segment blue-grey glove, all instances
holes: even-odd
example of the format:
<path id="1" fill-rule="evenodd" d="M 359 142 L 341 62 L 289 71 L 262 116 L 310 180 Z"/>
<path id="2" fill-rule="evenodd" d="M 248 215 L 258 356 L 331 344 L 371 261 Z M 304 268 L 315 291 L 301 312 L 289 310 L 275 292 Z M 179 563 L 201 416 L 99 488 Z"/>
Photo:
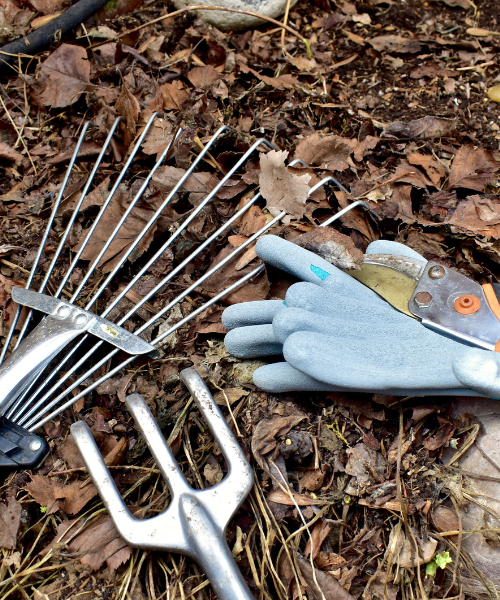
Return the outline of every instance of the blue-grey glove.
<path id="1" fill-rule="evenodd" d="M 270 392 L 301 391 L 358 391 L 402 395 L 477 395 L 500 396 L 500 357 L 495 353 L 466 346 L 428 330 L 416 320 L 398 312 L 370 289 L 313 253 L 275 236 L 266 236 L 257 241 L 256 252 L 264 261 L 303 280 L 289 288 L 285 303 L 278 301 L 251 302 L 231 306 L 224 312 L 223 323 L 229 331 L 225 340 L 228 351 L 241 358 L 284 354 L 285 361 L 258 368 L 252 375 L 257 386 Z M 403 245 L 392 242 L 379 241 L 371 243 L 366 253 L 402 255 L 424 260 L 420 255 Z"/>

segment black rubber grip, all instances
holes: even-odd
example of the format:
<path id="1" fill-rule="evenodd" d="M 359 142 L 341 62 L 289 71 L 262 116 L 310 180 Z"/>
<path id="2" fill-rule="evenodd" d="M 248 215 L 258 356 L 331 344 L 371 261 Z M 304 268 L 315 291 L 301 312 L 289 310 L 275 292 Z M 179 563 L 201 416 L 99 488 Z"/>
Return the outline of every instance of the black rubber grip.
<path id="1" fill-rule="evenodd" d="M 45 440 L 4 417 L 0 417 L 0 468 L 7 469 L 33 469 L 38 467 L 46 457 L 49 451 L 49 446 Z"/>

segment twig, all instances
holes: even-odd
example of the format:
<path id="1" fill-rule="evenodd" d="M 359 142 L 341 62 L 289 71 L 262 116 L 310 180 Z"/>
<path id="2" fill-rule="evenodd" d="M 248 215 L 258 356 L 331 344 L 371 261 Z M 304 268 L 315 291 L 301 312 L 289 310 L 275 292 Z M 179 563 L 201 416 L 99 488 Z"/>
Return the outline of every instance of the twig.
<path id="1" fill-rule="evenodd" d="M 17 134 L 19 139 L 26 151 L 29 159 L 31 163 L 34 170 L 34 174 L 37 175 L 37 171 L 28 149 L 20 132 L 14 121 L 11 116 L 0 94 L 0 101 L 7 115 Z"/>
<path id="2" fill-rule="evenodd" d="M 290 8 L 291 2 L 291 0 L 287 0 L 283 20 L 283 26 L 287 26 Z M 285 44 L 285 29 L 283 28 L 281 32 L 281 44 L 284 48 Z"/>

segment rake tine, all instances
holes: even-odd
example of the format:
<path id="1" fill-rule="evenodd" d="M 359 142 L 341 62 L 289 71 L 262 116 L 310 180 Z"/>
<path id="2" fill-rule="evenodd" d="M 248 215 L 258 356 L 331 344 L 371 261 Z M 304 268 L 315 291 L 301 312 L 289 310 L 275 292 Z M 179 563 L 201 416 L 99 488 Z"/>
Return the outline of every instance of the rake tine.
<path id="1" fill-rule="evenodd" d="M 225 265 L 231 261 L 234 257 L 287 214 L 282 212 L 247 240 L 240 246 L 236 248 L 224 259 L 206 273 L 138 329 L 134 333 L 138 335 L 148 328 L 169 311 L 185 297 Z M 26 424 L 27 418 L 46 400 L 45 395 L 18 423 L 26 423 L 25 428 L 28 428 L 40 417 L 53 407 L 69 393 L 84 381 L 118 352 L 113 350 L 102 359 L 88 371 L 74 382 L 46 406 L 36 415 L 34 415 Z M 195 311 L 183 319 L 175 326 L 151 342 L 152 345 L 156 345 L 168 335 L 180 327 L 180 323 L 184 324 L 200 313 Z M 78 363 L 78 367 L 89 357 L 86 354 Z M 230 288 L 223 290 L 221 298 L 229 293 Z M 76 397 L 64 405 L 70 406 L 76 401 Z M 210 301 L 204 305 L 206 307 L 211 306 L 214 302 Z M 107 375 L 103 381 L 109 378 Z M 60 386 L 58 382 L 56 387 Z"/>
<path id="2" fill-rule="evenodd" d="M 134 358 L 130 357 L 122 362 L 88 387 L 64 404 L 58 409 L 47 415 L 45 411 L 40 413 L 24 427 L 31 432 L 35 431 L 63 411 L 69 408 L 78 400 L 116 374 L 128 365 L 133 362 Z M 181 320 L 161 336 L 160 340 L 172 333 L 213 305 L 245 283 L 258 275 L 263 271 L 265 266 L 261 265 L 215 296 Z M 87 372 L 85 375 L 86 379 L 109 360 L 109 355 L 103 359 L 94 367 Z M 36 421 L 37 417 L 41 420 Z"/>
<path id="3" fill-rule="evenodd" d="M 86 306 L 86 310 L 89 310 L 111 281 L 128 257 L 160 216 L 165 208 L 216 140 L 228 127 L 223 125 L 214 135 L 207 146 L 198 155 L 193 163 L 183 176 L 174 187 L 135 240 L 123 255 L 119 262 L 114 268 Z M 21 411 L 13 418 L 19 418 L 34 400 L 39 393 L 74 354 L 88 338 L 87 334 L 78 341 L 32 396 L 26 405 L 24 401 L 35 385 L 36 379 L 10 409 L 8 416 L 12 416 L 19 406 L 23 404 Z M 136 283 L 153 263 L 164 251 L 171 241 L 155 254 L 118 296 L 105 310 L 101 316 L 106 316 Z M 153 174 L 161 164 L 170 150 L 172 144 L 172 140 L 156 163 L 153 169 L 134 199 L 131 206 L 140 198 L 147 187 Z M 58 289 L 63 290 L 67 276 Z M 119 226 L 117 226 L 111 240 L 116 236 Z M 95 351 L 101 345 L 100 341 L 94 348 Z M 78 294 L 78 289 L 73 296 L 72 301 Z M 99 262 L 99 257 L 94 261 L 94 265 Z M 77 256 L 72 264 L 76 264 Z"/>
<path id="4" fill-rule="evenodd" d="M 91 237 L 93 232 L 97 226 L 110 202 L 117 190 L 130 165 L 139 149 L 144 138 L 156 117 L 156 113 L 154 113 L 148 122 L 140 136 L 127 161 L 102 207 L 94 221 L 83 243 L 69 267 L 61 284 L 56 292 L 55 297 L 58 297 L 67 281 L 71 275 L 79 258 Z M 17 346 L 20 342 L 27 328 L 32 314 L 31 310 L 29 314 L 29 319 L 27 318 L 20 336 L 19 337 Z M 91 276 L 93 270 L 89 270 L 83 280 Z M 76 296 L 71 298 L 71 304 L 76 300 Z M 55 264 L 54 262 L 51 266 L 51 270 Z M 58 249 L 62 249 L 61 244 Z M 68 227 L 66 232 L 69 234 Z"/>
<path id="5" fill-rule="evenodd" d="M 235 172 L 245 163 L 248 158 L 259 146 L 264 145 L 272 149 L 276 149 L 275 145 L 265 139 L 258 139 L 251 147 L 240 159 L 218 184 L 205 198 L 191 214 L 172 235 L 162 247 L 134 279 L 125 288 L 104 312 L 101 314 L 104 318 L 135 284 L 149 267 L 173 242 L 217 193 L 218 191 Z M 133 311 L 127 317 L 131 315 L 146 302 L 161 288 L 159 286 L 144 299 L 140 305 L 136 305 Z M 63 359 L 64 363 L 83 342 L 83 340 Z M 42 399 L 38 401 L 37 406 L 51 394 L 54 389 L 53 387 Z M 75 369 L 72 369 L 70 374 L 66 374 L 65 378 L 55 386 L 56 388 L 73 373 Z M 102 344 L 98 343 L 91 352 L 85 355 L 85 360 L 96 349 Z M 88 303 L 87 311 L 95 301 L 96 296 Z M 179 182 L 177 186 L 177 190 L 183 183 Z M 99 256 L 94 262 L 95 265 L 99 261 Z M 25 405 L 21 412 L 24 412 L 27 407 Z M 217 133 L 221 133 L 223 128 L 220 128 Z M 79 293 L 77 289 L 73 298 Z M 209 145 L 207 145 L 206 151 L 208 151 Z M 83 359 L 78 362 L 79 366 Z M 36 391 L 35 396 L 39 393 Z M 105 285 L 101 288 L 104 289 Z"/>
<path id="6" fill-rule="evenodd" d="M 112 357 L 116 354 L 116 351 L 112 351 L 94 368 L 87 372 L 71 385 L 48 405 L 28 422 L 27 428 L 35 423 L 36 419 L 41 417 L 81 383 Z M 196 287 L 200 285 L 207 278 L 213 274 L 210 270 L 206 275 L 196 282 L 182 294 L 170 303 L 134 333 L 139 334 L 157 321 L 164 314 L 170 310 Z M 87 388 L 76 397 L 81 397 L 99 385 L 123 367 L 125 363 L 124 361 L 117 369 L 113 369 L 108 375 L 101 378 L 96 386 L 91 386 Z M 360 201 L 358 201 L 343 209 L 326 222 L 320 226 L 326 226 L 350 210 L 358 206 Z M 36 405 L 21 422 L 24 422 L 59 386 L 63 382 L 59 381 Z M 144 299 L 129 312 L 132 313 L 153 296 L 163 284 L 159 284 L 155 289 L 150 292 Z M 165 337 L 169 335 L 181 325 L 178 324 L 151 342 L 156 346 Z M 80 360 L 72 371 L 66 374 L 65 380 L 84 363 L 93 351 L 91 351 Z M 225 259 L 224 264 L 233 258 L 234 256 L 251 242 L 252 238 L 243 245 L 238 248 Z M 309 195 L 315 191 L 322 185 L 324 185 L 332 179 L 326 177 L 310 190 Z M 257 237 L 263 234 L 271 225 L 268 224 L 265 228 L 256 234 Z M 121 324 L 131 315 L 128 314 L 118 323 Z M 76 401 L 74 397 L 70 402 L 68 402 L 63 406 L 67 406 Z M 188 320 L 179 322 L 183 324 L 195 316 L 193 313 Z M 231 292 L 224 290 L 221 298 Z M 286 214 L 284 212 L 275 219 L 278 220 Z M 218 264 L 215 269 L 221 268 L 224 265 Z M 132 362 L 127 359 L 126 364 Z M 187 260 L 193 259 L 189 256 Z M 204 305 L 205 309 L 208 306 Z M 37 423 L 36 427 L 40 426 Z"/>
<path id="7" fill-rule="evenodd" d="M 60 204 L 62 200 L 67 183 L 85 136 L 87 132 L 90 122 L 84 123 L 84 125 L 71 159 L 59 192 L 55 202 L 39 247 L 32 267 L 26 283 L 25 288 L 29 289 L 36 273 L 40 259 Z M 0 355 L 0 365 L 4 360 L 22 309 L 22 307 L 18 306 L 11 326 L 6 339 L 4 346 Z M 23 330 L 18 338 L 21 339 Z"/>
<path id="8" fill-rule="evenodd" d="M 138 245 L 172 199 L 192 173 L 194 169 L 208 152 L 217 139 L 228 127 L 222 126 L 214 135 L 210 141 L 195 159 L 190 167 L 173 188 L 151 219 L 141 232 L 122 258 L 119 263 L 108 276 L 100 288 L 91 299 L 88 303 L 88 307 L 92 305 L 102 293 L 126 259 Z M 172 243 L 175 239 L 177 232 L 167 240 L 167 241 L 135 276 L 132 280 L 118 295 L 103 312 L 101 316 L 106 316 L 118 303 L 134 286 L 147 271 L 152 264 L 159 258 Z M 155 167 L 148 178 L 145 182 L 144 189 L 146 188 L 157 167 Z M 186 227 L 183 222 L 178 231 L 182 231 Z"/>

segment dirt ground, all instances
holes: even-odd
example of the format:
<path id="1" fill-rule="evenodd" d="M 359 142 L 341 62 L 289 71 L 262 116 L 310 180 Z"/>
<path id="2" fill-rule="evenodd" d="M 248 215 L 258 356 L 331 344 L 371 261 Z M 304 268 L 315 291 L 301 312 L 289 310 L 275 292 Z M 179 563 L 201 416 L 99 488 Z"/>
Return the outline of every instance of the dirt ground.
<path id="1" fill-rule="evenodd" d="M 174 10 L 166 1 L 117 0 L 45 53 L 2 70 L 0 85 L 0 281 L 1 335 L 5 341 L 14 322 L 14 343 L 26 314 L 16 324 L 12 287 L 25 284 L 84 122 L 91 121 L 41 257 L 34 288 L 41 282 L 115 117 L 122 117 L 46 288 L 53 295 L 152 113 L 158 112 L 104 218 L 70 279 L 65 296 L 71 297 L 156 161 L 181 126 L 182 132 L 120 233 L 80 292 L 79 301 L 87 301 L 131 244 L 177 181 L 222 124 L 228 126 L 147 237 L 94 305 L 100 313 L 254 143 L 261 136 L 289 153 L 276 155 L 273 170 L 261 149 L 256 150 L 110 314 L 109 319 L 118 320 L 260 189 L 263 197 L 124 324 L 131 331 L 143 324 L 207 271 L 262 228 L 280 208 L 290 215 L 269 231 L 296 243 L 308 235 L 319 252 L 318 225 L 354 200 L 363 200 L 378 216 L 355 208 L 332 226 L 328 236 L 354 264 L 373 239 L 393 239 L 482 283 L 500 283 L 500 61 L 499 2 L 393 0 L 297 2 L 287 22 L 299 35 L 285 34 L 271 24 L 236 32 L 222 32 L 191 13 L 160 20 Z M 119 538 L 88 475 L 68 428 L 80 418 L 88 422 L 128 507 L 142 519 L 166 510 L 171 495 L 124 404 L 126 394 L 141 392 L 158 420 L 190 484 L 198 488 L 215 485 L 226 474 L 226 463 L 178 379 L 180 370 L 193 365 L 204 377 L 255 470 L 255 487 L 228 527 L 228 544 L 255 598 L 371 599 L 496 598 L 500 590 L 498 521 L 492 504 L 477 501 L 499 491 L 480 487 L 473 473 L 484 458 L 493 470 L 483 480 L 498 486 L 497 451 L 472 400 L 386 396 L 355 393 L 264 393 L 253 384 L 251 374 L 262 360 L 239 361 L 225 350 L 221 313 L 228 303 L 283 297 L 294 279 L 271 267 L 170 334 L 156 359 L 141 358 L 106 380 L 123 355 L 112 358 L 66 395 L 75 402 L 38 430 L 50 443 L 50 455 L 37 471 L 8 472 L 0 486 L 0 599 L 213 599 L 212 589 L 194 562 L 178 554 L 134 550 Z M 150 341 L 261 263 L 251 248 L 195 290 L 143 335 Z M 31 31 L 34 19 L 54 15 L 69 5 L 63 0 L 0 0 L 0 43 L 6 43 Z M 300 194 L 327 177 L 335 177 L 348 191 L 329 181 L 307 199 Z M 62 384 L 63 389 L 105 354 L 101 351 Z M 300 159 L 310 166 L 287 168 L 284 160 Z M 88 394 L 82 392 L 100 377 L 103 381 Z"/>

